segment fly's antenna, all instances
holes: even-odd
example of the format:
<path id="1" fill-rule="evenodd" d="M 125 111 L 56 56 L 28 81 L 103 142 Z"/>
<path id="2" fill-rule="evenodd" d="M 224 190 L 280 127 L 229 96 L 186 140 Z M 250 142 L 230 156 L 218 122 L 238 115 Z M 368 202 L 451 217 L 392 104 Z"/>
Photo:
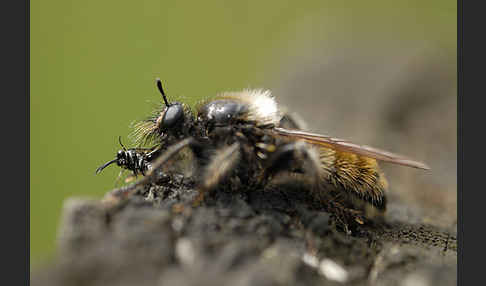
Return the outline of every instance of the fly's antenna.
<path id="1" fill-rule="evenodd" d="M 156 81 L 157 87 L 161 94 L 162 94 L 163 98 L 164 101 L 166 106 L 169 107 L 170 105 L 167 99 L 164 91 L 162 87 L 162 84 L 160 78 L 157 78 Z"/>
<path id="2" fill-rule="evenodd" d="M 118 140 L 119 138 L 119 143 L 123 149 L 124 151 L 128 151 L 127 150 L 123 144 L 122 144 L 121 140 L 121 136 L 119 136 Z"/>

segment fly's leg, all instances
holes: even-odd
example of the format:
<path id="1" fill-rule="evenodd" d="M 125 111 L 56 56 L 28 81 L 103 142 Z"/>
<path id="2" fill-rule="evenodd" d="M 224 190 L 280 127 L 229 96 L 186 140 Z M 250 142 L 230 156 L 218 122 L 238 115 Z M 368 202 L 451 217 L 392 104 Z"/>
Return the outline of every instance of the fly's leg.
<path id="1" fill-rule="evenodd" d="M 241 154 L 240 149 L 240 144 L 237 142 L 225 147 L 218 150 L 215 154 L 210 160 L 209 164 L 202 170 L 201 180 L 198 184 L 197 189 L 199 193 L 193 202 L 193 206 L 198 206 L 203 200 L 205 195 L 219 185 L 235 167 L 238 163 L 240 159 Z"/>

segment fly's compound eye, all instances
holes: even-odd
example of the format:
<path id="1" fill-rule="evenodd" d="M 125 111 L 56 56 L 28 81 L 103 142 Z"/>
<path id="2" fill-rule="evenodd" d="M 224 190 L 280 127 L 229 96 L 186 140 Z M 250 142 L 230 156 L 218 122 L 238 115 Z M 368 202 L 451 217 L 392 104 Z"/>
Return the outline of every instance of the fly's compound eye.
<path id="1" fill-rule="evenodd" d="M 174 103 L 174 104 L 169 105 L 166 110 L 162 119 L 162 128 L 165 129 L 169 128 L 173 126 L 177 123 L 183 118 L 184 112 L 182 104 L 178 103 Z"/>

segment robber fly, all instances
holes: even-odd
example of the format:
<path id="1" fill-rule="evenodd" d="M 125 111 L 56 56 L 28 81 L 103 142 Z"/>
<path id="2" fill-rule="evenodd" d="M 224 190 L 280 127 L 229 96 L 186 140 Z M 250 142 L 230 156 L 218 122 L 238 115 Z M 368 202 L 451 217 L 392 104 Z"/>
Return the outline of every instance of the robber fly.
<path id="1" fill-rule="evenodd" d="M 146 175 L 143 179 L 130 185 L 114 190 L 108 194 L 107 198 L 118 198 L 129 195 L 140 186 L 154 182 L 156 174 L 155 169 L 159 169 L 183 149 L 189 149 L 193 152 L 198 170 L 197 177 L 200 199 L 206 193 L 219 186 L 229 176 L 237 176 L 243 185 L 264 186 L 275 181 L 279 174 L 296 174 L 290 177 L 310 184 L 313 197 L 324 205 L 338 197 L 348 195 L 381 210 L 385 210 L 387 181 L 377 162 L 386 162 L 421 169 L 430 169 L 427 165 L 396 154 L 370 147 L 356 144 L 340 139 L 300 130 L 297 121 L 280 110 L 270 91 L 258 89 L 249 89 L 237 92 L 225 92 L 196 105 L 195 114 L 186 104 L 179 102 L 169 102 L 158 78 L 157 86 L 165 103 L 148 118 L 136 124 L 134 134 L 137 144 L 142 145 L 150 144 L 157 146 L 149 152 L 139 152 L 135 149 L 125 149 L 118 152 L 117 158 L 103 165 L 98 171 L 115 162 L 120 166 Z"/>

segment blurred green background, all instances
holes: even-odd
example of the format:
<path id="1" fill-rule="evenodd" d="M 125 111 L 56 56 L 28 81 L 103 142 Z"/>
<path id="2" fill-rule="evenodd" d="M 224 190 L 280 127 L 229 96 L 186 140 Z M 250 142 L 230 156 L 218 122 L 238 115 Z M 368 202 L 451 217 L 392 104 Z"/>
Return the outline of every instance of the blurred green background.
<path id="1" fill-rule="evenodd" d="M 406 42 L 427 41 L 449 54 L 451 58 L 456 58 L 456 2 L 451 0 L 391 1 L 184 1 L 110 1 L 35 0 L 30 2 L 30 57 L 31 96 L 30 101 L 30 250 L 31 267 L 52 257 L 55 252 L 56 229 L 59 223 L 63 200 L 71 196 L 85 196 L 99 198 L 113 186 L 119 170 L 115 167 L 108 168 L 100 175 L 94 176 L 95 168 L 113 157 L 118 149 L 117 138 L 120 134 L 128 146 L 129 123 L 144 117 L 151 109 L 150 102 L 161 100 L 153 82 L 157 76 L 161 78 L 170 99 L 181 99 L 191 104 L 202 98 L 226 90 L 236 90 L 248 87 L 262 87 L 271 88 L 288 67 L 288 58 L 299 63 L 299 57 L 310 50 L 346 42 L 349 49 L 359 49 L 362 42 L 384 37 Z"/>

